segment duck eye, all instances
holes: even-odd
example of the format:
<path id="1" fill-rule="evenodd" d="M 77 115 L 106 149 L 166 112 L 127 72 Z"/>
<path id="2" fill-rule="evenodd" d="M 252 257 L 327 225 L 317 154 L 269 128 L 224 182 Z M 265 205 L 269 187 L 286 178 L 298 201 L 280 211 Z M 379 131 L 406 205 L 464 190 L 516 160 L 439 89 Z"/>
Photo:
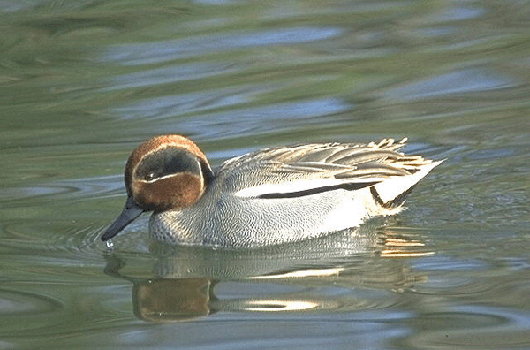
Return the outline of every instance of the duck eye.
<path id="1" fill-rule="evenodd" d="M 148 172 L 145 176 L 145 180 L 149 181 L 155 179 L 156 175 L 156 173 L 154 172 Z"/>

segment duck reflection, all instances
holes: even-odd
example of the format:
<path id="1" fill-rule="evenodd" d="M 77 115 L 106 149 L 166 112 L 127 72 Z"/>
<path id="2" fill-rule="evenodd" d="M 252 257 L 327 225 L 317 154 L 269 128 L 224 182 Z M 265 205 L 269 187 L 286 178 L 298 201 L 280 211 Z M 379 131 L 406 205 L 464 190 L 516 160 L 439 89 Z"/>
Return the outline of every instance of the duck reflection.
<path id="1" fill-rule="evenodd" d="M 132 292 L 134 314 L 138 317 L 145 320 L 155 322 L 169 322 L 190 319 L 201 316 L 206 316 L 213 312 L 212 304 L 216 302 L 213 291 L 213 284 L 211 280 L 207 278 L 155 278 L 151 279 L 141 279 L 133 283 L 133 294 Z"/>
<path id="2" fill-rule="evenodd" d="M 433 255 L 422 242 L 422 235 L 393 231 L 386 229 L 376 230 L 365 228 L 341 232 L 327 237 L 278 246 L 244 250 L 217 250 L 199 247 L 171 247 L 155 243 L 150 248 L 150 260 L 142 263 L 151 265 L 129 270 L 126 266 L 138 264 L 138 261 L 118 252 L 107 253 L 105 273 L 114 277 L 128 279 L 133 285 L 132 300 L 135 315 L 141 319 L 152 322 L 172 322 L 189 320 L 210 315 L 217 312 L 304 312 L 322 310 L 350 310 L 371 307 L 381 307 L 393 301 L 389 294 L 398 292 L 425 280 L 424 274 L 412 271 L 407 258 Z M 143 269 L 150 268 L 151 273 L 138 273 Z"/>

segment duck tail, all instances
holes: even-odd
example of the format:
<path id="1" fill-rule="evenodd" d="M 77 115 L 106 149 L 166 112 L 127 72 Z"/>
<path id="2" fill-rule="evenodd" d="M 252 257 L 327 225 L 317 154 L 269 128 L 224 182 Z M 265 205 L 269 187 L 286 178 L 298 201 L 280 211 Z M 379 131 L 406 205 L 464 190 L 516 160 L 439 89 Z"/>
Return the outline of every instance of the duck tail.
<path id="1" fill-rule="evenodd" d="M 418 166 L 416 171 L 406 176 L 392 177 L 385 180 L 370 187 L 370 192 L 372 195 L 375 202 L 386 209 L 394 209 L 402 206 L 406 198 L 421 179 L 422 179 L 434 168 L 444 161 L 444 160 L 434 162 L 425 160 L 424 164 Z"/>

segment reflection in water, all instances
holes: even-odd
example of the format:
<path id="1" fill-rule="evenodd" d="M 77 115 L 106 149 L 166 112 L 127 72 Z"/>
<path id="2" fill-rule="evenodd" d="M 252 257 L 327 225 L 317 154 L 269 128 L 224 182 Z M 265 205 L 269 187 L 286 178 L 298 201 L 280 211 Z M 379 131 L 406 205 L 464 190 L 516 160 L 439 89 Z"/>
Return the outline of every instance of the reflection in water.
<path id="1" fill-rule="evenodd" d="M 324 310 L 351 310 L 386 307 L 392 304 L 394 299 L 388 291 L 400 291 L 426 279 L 423 275 L 412 271 L 405 260 L 385 259 L 380 257 L 426 256 L 434 253 L 425 250 L 425 246 L 418 236 L 406 237 L 395 232 L 372 233 L 368 230 L 349 230 L 329 237 L 273 247 L 239 250 L 217 250 L 199 247 L 171 247 L 155 244 L 151 250 L 157 257 L 154 263 L 154 275 L 138 277 L 120 272 L 126 269 L 127 261 L 117 253 L 111 252 L 105 257 L 107 262 L 105 272 L 114 277 L 128 280 L 133 283 L 132 299 L 134 314 L 141 319 L 152 322 L 170 322 L 188 320 L 221 312 L 302 312 Z M 232 292 L 226 293 L 226 284 Z M 312 292 L 303 291 L 309 287 Z M 370 254 L 371 258 L 367 259 L 366 254 Z"/>
<path id="2" fill-rule="evenodd" d="M 153 278 L 155 279 L 141 279 L 133 282 L 133 288 L 132 297 L 134 314 L 141 319 L 153 322 L 166 322 L 186 320 L 192 319 L 201 316 L 206 316 L 213 312 L 211 305 L 215 300 L 212 281 L 206 278 L 195 278 L 173 279 Z"/>
<path id="3" fill-rule="evenodd" d="M 430 255 L 434 255 L 436 253 L 433 251 L 424 251 L 425 244 L 412 235 L 405 235 L 405 236 L 391 232 L 390 232 L 384 237 L 384 241 L 382 244 L 383 248 L 381 249 L 380 253 L 382 257 L 417 257 Z"/>

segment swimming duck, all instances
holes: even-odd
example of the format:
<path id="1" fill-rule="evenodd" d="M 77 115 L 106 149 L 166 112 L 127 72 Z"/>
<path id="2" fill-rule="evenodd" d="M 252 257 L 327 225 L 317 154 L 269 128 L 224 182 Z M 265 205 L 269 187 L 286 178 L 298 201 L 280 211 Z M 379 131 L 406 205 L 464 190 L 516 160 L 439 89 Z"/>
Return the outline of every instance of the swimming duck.
<path id="1" fill-rule="evenodd" d="M 233 247 L 258 247 L 317 237 L 325 234 L 358 226 L 369 217 L 393 215 L 402 209 L 405 198 L 416 184 L 441 162 L 403 154 L 398 151 L 405 145 L 406 139 L 397 142 L 392 139 L 385 139 L 377 143 L 358 144 L 354 143 L 315 143 L 264 149 L 225 161 L 214 172 L 202 150 L 190 139 L 178 134 L 168 134 L 152 138 L 134 149 L 127 161 L 125 169 L 126 203 L 121 214 L 102 236 L 103 241 L 109 240 L 145 211 L 153 211 L 149 224 L 149 230 L 156 239 L 170 244 Z"/>

